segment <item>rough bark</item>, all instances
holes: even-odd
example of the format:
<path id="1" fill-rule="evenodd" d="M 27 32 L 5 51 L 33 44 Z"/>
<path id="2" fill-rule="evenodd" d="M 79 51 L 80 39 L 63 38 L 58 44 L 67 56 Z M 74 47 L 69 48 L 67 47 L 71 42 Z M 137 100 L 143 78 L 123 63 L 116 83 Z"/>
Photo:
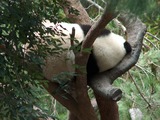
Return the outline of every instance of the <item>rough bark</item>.
<path id="1" fill-rule="evenodd" d="M 99 94 L 95 93 L 95 95 L 99 109 L 100 115 L 101 120 L 119 120 L 118 106 L 116 102 L 117 101 L 113 101 L 112 99 L 107 99 L 105 98 Z"/>
<path id="2" fill-rule="evenodd" d="M 49 81 L 47 85 L 44 85 L 44 86 L 49 93 L 58 101 L 65 107 L 74 114 L 74 115 L 79 116 L 79 112 L 77 107 L 78 105 L 74 98 L 69 94 L 65 91 L 61 89 L 59 84 L 54 82 Z"/>
<path id="3" fill-rule="evenodd" d="M 90 20 L 88 15 L 84 8 L 83 7 L 80 2 L 80 0 L 65 0 L 69 3 L 70 7 L 71 7 L 79 11 L 79 14 L 78 15 L 74 14 L 71 14 L 69 11 L 69 7 L 68 6 L 64 6 L 62 5 L 64 9 L 65 15 L 66 13 L 67 18 L 69 18 L 70 22 L 76 23 L 74 22 L 84 24 L 90 24 Z"/>
<path id="4" fill-rule="evenodd" d="M 97 120 L 97 118 L 93 108 L 91 104 L 91 102 L 88 95 L 88 91 L 87 84 L 86 75 L 83 71 L 85 70 L 80 69 L 76 69 L 76 72 L 78 75 L 76 78 L 75 86 L 76 90 L 76 99 L 77 99 L 79 112 L 81 117 L 80 120 Z M 76 65 L 83 66 L 87 63 L 87 57 L 89 57 L 85 54 L 82 54 L 81 52 L 77 54 L 76 55 L 75 61 Z"/>
<path id="5" fill-rule="evenodd" d="M 71 112 L 70 111 L 68 118 L 68 120 L 80 120 L 76 115 Z"/>

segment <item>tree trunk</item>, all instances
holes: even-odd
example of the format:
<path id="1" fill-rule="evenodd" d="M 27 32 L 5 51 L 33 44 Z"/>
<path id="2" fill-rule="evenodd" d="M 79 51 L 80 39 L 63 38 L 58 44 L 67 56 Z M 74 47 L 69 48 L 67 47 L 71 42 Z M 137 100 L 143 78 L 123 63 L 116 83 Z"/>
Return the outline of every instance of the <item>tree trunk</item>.
<path id="1" fill-rule="evenodd" d="M 102 96 L 99 94 L 95 93 L 95 95 L 97 102 L 101 118 L 101 120 L 119 120 L 119 115 L 117 102 L 112 100 L 113 99 L 107 99 Z"/>
<path id="2" fill-rule="evenodd" d="M 69 18 L 70 22 L 77 23 L 86 24 L 90 24 L 91 23 L 89 17 L 89 16 L 86 11 L 83 7 L 81 3 L 80 4 L 80 0 L 67 0 L 65 1 L 69 2 L 70 7 L 71 7 L 79 11 L 79 14 L 78 15 L 74 14 L 70 14 L 69 11 L 69 7 L 68 6 L 64 6 L 62 5 L 64 9 L 65 15 L 66 13 L 67 18 Z"/>
<path id="3" fill-rule="evenodd" d="M 71 111 L 69 114 L 68 120 L 81 120 L 77 118 L 78 117 L 73 114 L 72 113 Z"/>

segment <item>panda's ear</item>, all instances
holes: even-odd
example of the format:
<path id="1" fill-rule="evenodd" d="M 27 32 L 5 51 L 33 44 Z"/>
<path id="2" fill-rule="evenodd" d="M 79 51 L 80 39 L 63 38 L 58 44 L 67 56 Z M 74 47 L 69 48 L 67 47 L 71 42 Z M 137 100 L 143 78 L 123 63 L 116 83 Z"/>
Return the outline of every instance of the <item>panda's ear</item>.
<path id="1" fill-rule="evenodd" d="M 125 40 L 124 47 L 125 49 L 127 54 L 131 52 L 132 50 L 132 48 L 130 44 L 126 41 Z"/>

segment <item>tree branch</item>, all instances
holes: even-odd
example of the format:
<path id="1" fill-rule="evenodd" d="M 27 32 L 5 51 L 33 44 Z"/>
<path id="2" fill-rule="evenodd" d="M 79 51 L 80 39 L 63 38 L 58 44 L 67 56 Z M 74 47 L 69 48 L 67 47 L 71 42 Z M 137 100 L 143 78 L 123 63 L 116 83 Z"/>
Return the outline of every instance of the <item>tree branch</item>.
<path id="1" fill-rule="evenodd" d="M 97 8 L 102 11 L 104 11 L 104 9 L 99 5 L 93 1 L 91 0 L 85 0 L 88 2 L 92 4 Z"/>
<path id="2" fill-rule="evenodd" d="M 140 95 L 147 104 L 150 109 L 152 105 L 150 104 L 144 96 L 143 94 L 136 83 L 133 77 L 130 72 L 128 72 L 130 77 L 134 84 L 136 88 Z"/>
<path id="3" fill-rule="evenodd" d="M 140 53 L 142 45 L 142 41 L 146 30 L 146 26 L 137 18 L 136 19 L 132 17 L 127 17 L 130 15 L 124 14 L 119 17 L 120 21 L 124 24 L 127 29 L 128 38 L 128 42 L 131 44 L 132 48 L 132 53 L 126 56 L 125 57 L 117 66 L 112 69 L 108 71 L 103 72 L 98 75 L 97 74 L 91 82 L 91 87 L 97 92 L 107 98 L 109 93 L 106 93 L 105 88 L 107 86 L 113 83 L 115 79 L 122 75 L 124 73 L 128 70 L 133 66 L 135 65 L 138 60 Z M 131 22 L 131 19 L 135 19 L 133 20 Z"/>
<path id="4" fill-rule="evenodd" d="M 69 3 L 69 7 L 71 7 L 79 11 L 79 14 L 78 15 L 74 14 L 72 14 L 67 10 L 69 10 L 68 6 L 64 5 L 66 6 L 62 5 L 65 13 L 68 18 L 69 18 L 70 22 L 75 22 L 76 20 L 76 23 L 87 24 L 85 23 L 90 24 L 90 19 L 86 19 L 86 17 L 90 18 L 89 17 L 87 13 L 81 4 L 79 0 L 67 0 L 65 1 Z"/>
<path id="5" fill-rule="evenodd" d="M 76 54 L 76 58 L 75 61 L 76 65 L 82 66 L 86 66 L 88 60 L 89 54 L 89 53 L 82 51 L 86 49 L 86 48 L 90 48 L 95 40 L 106 25 L 107 24 L 114 18 L 116 14 L 113 14 L 114 9 L 109 7 L 106 8 L 103 14 L 97 23 L 94 24 L 89 31 L 84 39 L 84 43 L 83 41 L 80 53 Z M 95 115 L 93 107 L 91 106 L 91 102 L 90 102 L 87 90 L 87 85 L 86 74 L 84 74 L 84 68 L 83 70 L 79 69 L 76 69 L 76 71 L 78 75 L 76 79 L 76 86 L 77 92 L 76 90 L 77 96 L 77 101 L 79 104 L 79 109 L 83 111 L 81 111 L 82 116 L 84 116 L 86 117 L 82 119 L 88 119 L 95 120 L 97 119 Z M 86 105 L 84 108 L 84 104 Z M 111 7 L 113 7 L 112 4 Z M 86 115 L 87 113 L 87 117 Z"/>
<path id="6" fill-rule="evenodd" d="M 148 35 L 154 38 L 159 41 L 160 41 L 160 37 L 159 39 L 158 37 L 154 35 L 149 32 L 147 32 Z"/>
<path id="7" fill-rule="evenodd" d="M 124 25 L 121 24 L 119 20 L 115 18 L 115 19 L 112 20 L 115 22 L 116 26 L 120 27 L 123 32 L 123 35 L 126 31 L 126 27 L 125 29 Z M 88 2 L 92 4 L 98 9 L 103 12 L 104 10 L 104 8 L 103 8 L 99 5 L 93 1 L 91 0 L 85 0 Z"/>
<path id="8" fill-rule="evenodd" d="M 101 120 L 119 120 L 118 106 L 116 102 L 117 101 L 110 100 L 112 99 L 107 99 L 102 96 L 99 94 L 95 93 L 95 95 L 99 109 Z"/>
<path id="9" fill-rule="evenodd" d="M 50 94 L 58 101 L 65 107 L 69 110 L 76 115 L 79 115 L 79 112 L 77 107 L 78 105 L 74 98 L 68 93 L 61 89 L 59 84 L 55 82 L 48 81 L 48 84 L 47 85 L 43 85 Z"/>

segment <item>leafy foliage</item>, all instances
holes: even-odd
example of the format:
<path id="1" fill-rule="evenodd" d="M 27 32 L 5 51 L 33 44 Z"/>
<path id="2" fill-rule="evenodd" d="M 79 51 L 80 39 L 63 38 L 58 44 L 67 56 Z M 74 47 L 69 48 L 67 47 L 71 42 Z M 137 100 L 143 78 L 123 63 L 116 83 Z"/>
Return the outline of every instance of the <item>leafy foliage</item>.
<path id="1" fill-rule="evenodd" d="M 138 108 L 142 111 L 143 117 L 144 115 L 145 120 L 155 119 L 156 120 L 160 117 L 159 114 L 157 114 L 159 110 L 160 112 L 159 104 L 160 106 L 159 98 L 160 100 L 159 96 L 160 86 L 159 88 L 160 83 L 159 78 L 159 76 L 157 80 L 157 74 L 156 76 L 155 71 L 152 71 L 152 67 L 149 65 L 154 64 L 158 66 L 159 66 L 160 54 L 160 50 L 154 51 L 156 50 L 150 50 L 152 51 L 148 51 L 145 55 L 142 54 L 137 65 L 139 66 L 137 67 L 135 67 L 130 70 L 130 74 L 131 74 L 134 80 L 134 83 L 130 77 L 130 75 L 128 79 L 128 74 L 124 75 L 123 78 L 121 78 L 115 82 L 115 86 L 116 85 L 121 88 L 124 93 L 123 98 L 119 103 L 120 114 L 120 118 L 123 119 L 129 119 L 129 114 L 128 110 L 131 108 Z M 137 88 L 135 85 L 135 84 L 138 86 L 139 90 Z M 141 92 L 143 96 L 141 96 L 140 92 Z M 153 55 L 154 53 L 154 57 Z"/>
<path id="2" fill-rule="evenodd" d="M 34 0 L 1 0 L 0 5 L 0 65 L 0 109 L 0 119 L 15 120 L 30 120 L 35 119 L 39 116 L 46 117 L 46 115 L 38 111 L 33 109 L 33 105 L 37 105 L 36 104 L 39 98 L 40 92 L 34 89 L 42 88 L 38 90 L 43 90 L 41 85 L 43 78 L 41 74 L 40 67 L 42 65 L 47 54 L 52 53 L 57 53 L 61 47 L 55 47 L 58 49 L 52 49 L 47 46 L 52 45 L 57 46 L 61 45 L 59 44 L 48 37 L 44 37 L 46 31 L 44 31 L 42 23 L 43 19 L 48 19 L 54 22 L 58 20 L 62 20 L 64 16 L 60 16 L 61 10 L 60 3 L 63 3 L 63 0 L 46 0 L 48 1 Z"/>
<path id="3" fill-rule="evenodd" d="M 129 110 L 131 108 L 138 108 L 142 111 L 143 117 L 146 120 L 152 120 L 150 119 L 158 120 L 160 117 L 159 113 L 160 111 L 160 101 L 159 103 L 160 96 L 159 98 L 160 84 L 160 46 L 159 35 L 160 37 L 159 31 L 156 31 L 160 28 L 156 27 L 157 30 L 153 27 L 150 26 L 155 26 L 160 22 L 155 20 L 159 19 L 159 15 L 158 15 L 153 23 L 151 20 L 153 18 L 148 17 L 148 19 L 143 18 L 146 23 L 147 26 L 149 26 L 148 29 L 149 32 L 145 35 L 144 42 L 143 50 L 136 66 L 131 69 L 130 72 L 131 76 L 127 73 L 117 80 L 114 84 L 122 89 L 123 93 L 123 97 L 121 101 L 119 101 L 120 117 L 122 119 L 130 119 Z"/>

